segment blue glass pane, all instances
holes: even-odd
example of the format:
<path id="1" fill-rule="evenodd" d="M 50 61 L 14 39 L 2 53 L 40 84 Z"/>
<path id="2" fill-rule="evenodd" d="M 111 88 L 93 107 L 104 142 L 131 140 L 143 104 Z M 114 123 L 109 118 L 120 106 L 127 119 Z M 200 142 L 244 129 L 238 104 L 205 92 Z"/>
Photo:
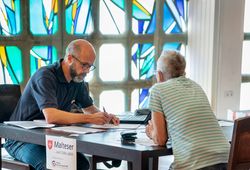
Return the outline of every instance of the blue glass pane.
<path id="1" fill-rule="evenodd" d="M 144 88 L 140 89 L 136 89 L 132 92 L 131 97 L 131 109 L 129 110 L 134 111 L 139 108 L 148 108 L 149 94 L 149 88 Z"/>
<path id="2" fill-rule="evenodd" d="M 175 50 L 180 51 L 181 54 L 185 56 L 186 52 L 185 45 L 181 44 L 183 43 L 177 42 L 173 42 L 171 43 L 165 43 L 163 46 L 163 50 Z"/>
<path id="3" fill-rule="evenodd" d="M 164 8 L 163 25 L 163 30 L 166 34 L 177 33 L 181 33 L 186 31 L 186 0 L 166 0 L 164 4 Z"/>
<path id="4" fill-rule="evenodd" d="M 20 15 L 20 0 L 14 0 L 16 1 L 10 0 L 1 0 L 0 3 L 0 35 L 9 36 L 11 36 L 19 34 L 21 30 Z"/>
<path id="5" fill-rule="evenodd" d="M 45 1 L 41 0 L 30 0 L 30 7 L 29 5 L 30 11 L 30 28 L 31 32 L 35 35 L 51 35 L 56 33 L 58 29 L 58 1 L 56 0 L 49 0 Z"/>
<path id="6" fill-rule="evenodd" d="M 132 67 L 131 69 L 133 78 L 138 80 L 139 79 L 150 79 L 153 77 L 155 68 L 155 51 L 154 46 L 150 43 L 147 43 L 143 44 L 135 44 L 132 48 L 132 59 L 131 63 Z"/>
<path id="7" fill-rule="evenodd" d="M 179 51 L 182 44 L 177 42 L 173 42 L 175 43 L 165 43 L 163 47 L 163 50 L 178 50 Z"/>
<path id="8" fill-rule="evenodd" d="M 30 72 L 32 76 L 37 70 L 38 69 L 43 66 L 54 63 L 58 59 L 57 56 L 57 52 L 55 47 L 51 46 L 34 46 L 30 51 Z"/>
<path id="9" fill-rule="evenodd" d="M 73 0 L 75 1 L 69 0 L 65 0 L 65 4 L 66 8 L 65 12 L 66 30 L 67 33 L 70 34 L 89 34 L 93 32 L 93 27 L 92 8 L 92 4 L 90 0 Z"/>
<path id="10" fill-rule="evenodd" d="M 100 0 L 100 12 L 99 17 L 100 21 L 99 25 L 100 31 L 102 34 L 120 34 L 124 33 L 125 29 L 125 19 L 124 4 L 124 0 L 113 1 L 107 0 Z"/>
<path id="11" fill-rule="evenodd" d="M 156 26 L 156 15 L 155 4 L 155 0 L 152 0 L 142 1 L 143 3 L 140 2 L 135 0 L 134 2 L 133 0 L 132 13 L 132 29 L 135 34 L 150 34 L 154 33 Z"/>
<path id="12" fill-rule="evenodd" d="M 148 105 L 149 89 L 148 88 L 144 88 L 140 90 L 139 99 L 139 108 L 146 108 Z"/>
<path id="13" fill-rule="evenodd" d="M 20 84 L 23 80 L 22 57 L 22 56 L 21 52 L 19 48 L 15 46 L 0 46 L 0 83 L 3 84 Z"/>

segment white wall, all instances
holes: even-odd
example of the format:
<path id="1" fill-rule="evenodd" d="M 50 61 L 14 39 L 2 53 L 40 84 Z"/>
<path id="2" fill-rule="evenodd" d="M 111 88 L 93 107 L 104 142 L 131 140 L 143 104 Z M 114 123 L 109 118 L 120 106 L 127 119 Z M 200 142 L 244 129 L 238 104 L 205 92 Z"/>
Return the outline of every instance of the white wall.
<path id="1" fill-rule="evenodd" d="M 190 73 L 190 78 L 194 80 L 200 84 L 208 95 L 214 111 L 219 118 L 226 118 L 227 109 L 231 109 L 235 110 L 239 109 L 241 74 L 241 56 L 242 52 L 243 30 L 244 4 L 244 0 L 190 0 L 189 4 L 188 51 L 187 57 Z"/>

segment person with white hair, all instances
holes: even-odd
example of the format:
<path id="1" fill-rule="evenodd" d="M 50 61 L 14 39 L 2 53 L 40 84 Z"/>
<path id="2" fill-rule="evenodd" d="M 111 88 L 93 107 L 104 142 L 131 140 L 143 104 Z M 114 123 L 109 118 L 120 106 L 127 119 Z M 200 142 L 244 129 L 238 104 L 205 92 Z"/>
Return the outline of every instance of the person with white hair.
<path id="1" fill-rule="evenodd" d="M 171 164 L 170 169 L 179 170 L 194 170 L 198 169 L 203 170 L 226 170 L 230 147 L 229 143 L 225 137 L 212 110 L 206 95 L 202 88 L 195 82 L 185 76 L 185 70 L 186 64 L 185 59 L 178 51 L 163 51 L 157 62 L 157 71 L 156 75 L 157 83 L 151 88 L 149 100 L 149 107 L 152 112 L 152 118 L 146 127 L 146 133 L 156 144 L 164 146 L 170 137 L 171 141 L 174 158 L 174 162 Z"/>

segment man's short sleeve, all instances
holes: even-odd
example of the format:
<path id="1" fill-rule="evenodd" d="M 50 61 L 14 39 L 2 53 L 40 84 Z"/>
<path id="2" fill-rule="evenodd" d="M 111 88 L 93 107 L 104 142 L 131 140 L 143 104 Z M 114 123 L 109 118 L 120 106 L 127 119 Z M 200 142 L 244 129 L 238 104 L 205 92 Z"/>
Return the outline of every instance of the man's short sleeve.
<path id="1" fill-rule="evenodd" d="M 158 87 L 160 86 L 154 85 L 151 89 L 150 93 L 149 102 L 149 107 L 152 111 L 161 112 L 163 113 L 161 98 L 161 96 L 160 89 Z"/>
<path id="2" fill-rule="evenodd" d="M 37 103 L 40 110 L 44 109 L 45 108 L 51 107 L 52 108 L 56 108 L 58 107 L 56 95 L 56 80 L 53 80 L 53 78 L 49 78 L 46 76 L 47 77 L 42 77 L 36 80 L 38 81 L 34 82 L 33 80 L 32 85 L 32 93 Z"/>
<path id="3" fill-rule="evenodd" d="M 92 105 L 93 105 L 93 101 L 89 94 L 89 91 L 88 84 L 84 83 L 82 83 L 81 90 L 78 94 L 77 96 L 77 100 L 79 104 L 80 104 L 82 108 L 86 108 Z"/>

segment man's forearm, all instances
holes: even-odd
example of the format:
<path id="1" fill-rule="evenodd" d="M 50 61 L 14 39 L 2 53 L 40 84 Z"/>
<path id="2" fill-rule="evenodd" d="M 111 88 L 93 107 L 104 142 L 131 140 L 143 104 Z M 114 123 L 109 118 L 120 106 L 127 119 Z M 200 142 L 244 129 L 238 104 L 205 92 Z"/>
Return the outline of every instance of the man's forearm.
<path id="1" fill-rule="evenodd" d="M 90 106 L 86 108 L 84 108 L 82 109 L 84 113 L 90 114 L 98 112 L 100 112 L 100 111 L 95 105 L 91 105 L 93 106 Z"/>

